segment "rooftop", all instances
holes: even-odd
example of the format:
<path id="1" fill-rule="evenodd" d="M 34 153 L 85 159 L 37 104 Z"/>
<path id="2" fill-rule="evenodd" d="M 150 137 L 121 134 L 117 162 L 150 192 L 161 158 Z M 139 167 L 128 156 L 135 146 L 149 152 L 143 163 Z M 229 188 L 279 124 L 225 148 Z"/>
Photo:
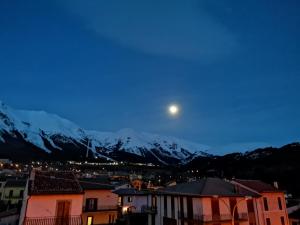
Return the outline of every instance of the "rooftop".
<path id="1" fill-rule="evenodd" d="M 27 180 L 25 179 L 8 179 L 6 182 L 4 187 L 25 187 L 26 185 Z"/>
<path id="2" fill-rule="evenodd" d="M 171 194 L 182 195 L 203 196 L 251 196 L 255 197 L 258 196 L 257 194 L 252 192 L 245 189 L 239 189 L 237 190 L 234 185 L 227 181 L 217 178 L 206 178 L 198 181 L 195 181 L 186 183 L 182 183 L 172 186 L 167 187 L 159 190 L 160 195 L 161 194 Z"/>
<path id="3" fill-rule="evenodd" d="M 133 188 L 126 188 L 124 189 L 119 189 L 115 191 L 114 192 L 114 193 L 122 196 L 123 194 L 123 196 L 126 195 L 124 196 L 131 195 L 147 195 L 151 192 L 147 190 L 137 190 Z"/>
<path id="4" fill-rule="evenodd" d="M 33 180 L 30 181 L 29 190 L 29 194 L 31 195 L 52 194 L 77 194 L 82 193 L 82 189 L 77 179 L 73 173 L 71 172 L 52 172 L 36 171 L 32 171 L 34 172 L 34 176 Z"/>
<path id="5" fill-rule="evenodd" d="M 294 219 L 300 219 L 300 209 L 297 210 L 289 214 L 289 218 Z"/>
<path id="6" fill-rule="evenodd" d="M 95 178 L 86 178 L 84 179 L 80 179 L 79 182 L 83 190 L 112 190 L 116 187 L 115 186 L 110 184 L 106 182 L 103 182 L 103 180 Z"/>
<path id="7" fill-rule="evenodd" d="M 279 190 L 272 185 L 266 183 L 259 180 L 247 180 L 235 179 L 234 182 L 236 182 L 253 190 L 260 193 L 263 192 L 280 192 L 280 190 Z"/>

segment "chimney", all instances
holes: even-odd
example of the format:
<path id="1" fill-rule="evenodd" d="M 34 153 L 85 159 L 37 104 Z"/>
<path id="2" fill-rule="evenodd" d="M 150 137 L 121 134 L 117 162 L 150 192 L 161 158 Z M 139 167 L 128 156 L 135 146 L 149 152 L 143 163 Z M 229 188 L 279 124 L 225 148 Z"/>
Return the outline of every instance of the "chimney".
<path id="1" fill-rule="evenodd" d="M 273 185 L 276 189 L 280 188 L 278 186 L 278 182 L 276 180 L 275 182 L 274 180 Z"/>

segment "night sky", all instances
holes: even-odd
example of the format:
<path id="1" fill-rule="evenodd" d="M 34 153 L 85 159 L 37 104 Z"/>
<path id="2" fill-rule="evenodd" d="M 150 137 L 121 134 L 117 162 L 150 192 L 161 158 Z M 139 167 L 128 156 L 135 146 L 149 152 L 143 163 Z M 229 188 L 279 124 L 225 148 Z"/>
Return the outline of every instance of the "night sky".
<path id="1" fill-rule="evenodd" d="M 300 128 L 300 0 L 247 0 L 243 1 L 225 0 L 126 0 L 81 0 L 53 0 L 45 1 L 1 0 L 0 5 L 0 100 L 13 107 L 21 109 L 43 110 L 60 115 L 76 123 L 84 128 L 103 131 L 114 131 L 124 128 L 128 128 L 183 138 L 211 146 L 221 152 L 271 145 L 276 146 L 299 140 Z M 180 115 L 174 118 L 167 114 L 167 106 L 172 103 L 177 103 L 181 109 Z"/>

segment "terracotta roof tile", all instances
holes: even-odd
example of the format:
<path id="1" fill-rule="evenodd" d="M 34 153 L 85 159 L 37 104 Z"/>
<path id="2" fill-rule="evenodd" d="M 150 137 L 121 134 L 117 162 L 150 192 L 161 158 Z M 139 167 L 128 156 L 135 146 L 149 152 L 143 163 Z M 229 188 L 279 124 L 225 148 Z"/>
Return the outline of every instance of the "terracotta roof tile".
<path id="1" fill-rule="evenodd" d="M 34 171 L 34 179 L 30 181 L 29 186 L 29 194 L 33 195 L 46 194 L 73 194 L 82 193 L 82 189 L 77 179 L 73 173 L 69 172 L 50 172 L 38 171 Z"/>
<path id="2" fill-rule="evenodd" d="M 280 192 L 280 190 L 279 190 L 273 186 L 269 184 L 263 182 L 259 180 L 243 180 L 235 179 L 237 180 L 233 180 L 236 182 L 251 189 L 260 193 L 263 192 Z"/>

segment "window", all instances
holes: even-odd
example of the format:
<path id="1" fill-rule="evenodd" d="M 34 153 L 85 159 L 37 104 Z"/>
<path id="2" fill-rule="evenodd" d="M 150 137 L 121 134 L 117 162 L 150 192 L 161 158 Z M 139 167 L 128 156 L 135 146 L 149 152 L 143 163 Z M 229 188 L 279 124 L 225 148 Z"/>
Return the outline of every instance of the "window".
<path id="1" fill-rule="evenodd" d="M 115 215 L 113 215 L 109 214 L 109 223 L 107 224 L 111 225 L 109 224 L 114 224 L 115 220 Z"/>
<path id="2" fill-rule="evenodd" d="M 269 210 L 267 198 L 264 197 L 263 199 L 264 207 L 265 211 L 268 211 Z"/>
<path id="3" fill-rule="evenodd" d="M 93 217 L 92 216 L 88 216 L 87 219 L 87 225 L 93 225 Z"/>
<path id="4" fill-rule="evenodd" d="M 68 219 L 70 214 L 71 205 L 71 201 L 57 201 L 56 206 L 56 217 L 58 217 L 62 219 Z"/>
<path id="5" fill-rule="evenodd" d="M 250 213 L 254 213 L 254 208 L 253 199 L 249 199 L 247 202 L 247 206 L 249 214 Z"/>
<path id="6" fill-rule="evenodd" d="M 266 223 L 267 225 L 271 225 L 271 221 L 270 218 L 266 218 Z"/>
<path id="7" fill-rule="evenodd" d="M 183 221 L 184 215 L 184 209 L 183 202 L 183 198 L 184 197 L 180 196 L 180 213 L 181 221 L 181 225 L 184 225 L 184 219 Z"/>
<path id="8" fill-rule="evenodd" d="M 86 200 L 86 204 L 85 208 L 86 206 L 86 211 L 96 211 L 97 209 L 97 199 L 95 198 L 87 198 Z"/>
<path id="9" fill-rule="evenodd" d="M 157 197 L 156 196 L 152 196 L 152 207 L 157 207 Z"/>
<path id="10" fill-rule="evenodd" d="M 220 217 L 219 200 L 219 199 L 216 198 L 212 198 L 211 200 L 212 214 L 213 219 L 218 220 Z"/>
<path id="11" fill-rule="evenodd" d="M 280 220 L 281 218 L 281 225 L 285 225 L 285 220 L 283 216 L 281 216 Z"/>
<path id="12" fill-rule="evenodd" d="M 167 214 L 167 209 L 168 211 L 167 202 L 167 196 L 164 196 L 164 215 L 166 218 Z"/>
<path id="13" fill-rule="evenodd" d="M 282 210 L 282 204 L 281 199 L 282 198 L 278 197 L 278 204 L 279 210 Z"/>
<path id="14" fill-rule="evenodd" d="M 9 193 L 9 197 L 12 197 L 13 195 L 13 190 L 10 190 Z"/>
<path id="15" fill-rule="evenodd" d="M 174 200 L 174 196 L 171 196 L 171 217 L 174 218 L 175 218 L 175 209 Z"/>
<path id="16" fill-rule="evenodd" d="M 132 202 L 132 197 L 130 196 L 128 196 L 127 200 L 128 202 Z"/>
<path id="17" fill-rule="evenodd" d="M 120 195 L 118 198 L 118 205 L 121 206 L 123 205 L 123 200 L 122 202 L 123 199 Z"/>
<path id="18" fill-rule="evenodd" d="M 194 215 L 193 210 L 193 201 L 192 197 L 187 197 L 187 218 L 189 219 L 193 219 Z"/>
<path id="19" fill-rule="evenodd" d="M 24 190 L 20 190 L 20 192 L 19 197 L 22 198 L 23 198 Z"/>

